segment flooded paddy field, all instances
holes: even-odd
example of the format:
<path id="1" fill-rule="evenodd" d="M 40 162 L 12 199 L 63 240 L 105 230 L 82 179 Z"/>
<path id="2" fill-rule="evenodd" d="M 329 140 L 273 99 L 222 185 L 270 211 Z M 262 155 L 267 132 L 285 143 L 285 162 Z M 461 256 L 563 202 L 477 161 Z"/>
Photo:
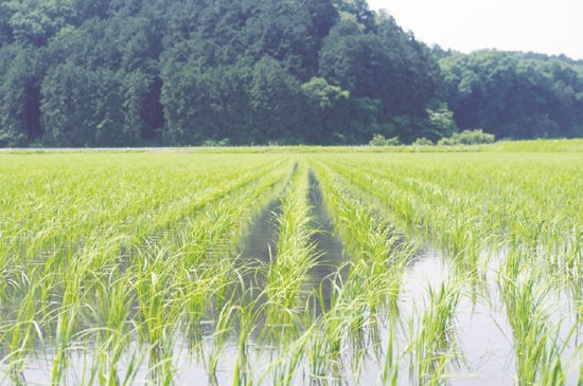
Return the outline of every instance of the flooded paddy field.
<path id="1" fill-rule="evenodd" d="M 0 383 L 20 385 L 246 384 L 251 385 L 291 384 L 484 385 L 580 385 L 583 381 L 582 273 L 583 249 L 583 156 L 577 153 L 373 153 L 336 150 L 328 152 L 214 153 L 178 152 L 110 153 L 90 152 L 0 154 Z"/>

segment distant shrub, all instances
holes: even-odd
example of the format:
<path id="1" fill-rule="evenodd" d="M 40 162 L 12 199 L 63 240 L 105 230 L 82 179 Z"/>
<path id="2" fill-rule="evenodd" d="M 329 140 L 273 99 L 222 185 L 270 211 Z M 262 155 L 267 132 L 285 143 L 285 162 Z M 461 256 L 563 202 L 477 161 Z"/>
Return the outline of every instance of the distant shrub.
<path id="1" fill-rule="evenodd" d="M 438 146 L 452 146 L 460 144 L 452 137 L 443 137 L 445 138 L 441 138 L 437 143 Z"/>
<path id="2" fill-rule="evenodd" d="M 482 129 L 477 129 L 473 130 L 465 130 L 459 133 L 455 133 L 450 137 L 444 137 L 438 141 L 438 145 L 442 146 L 467 145 L 490 144 L 494 142 L 495 138 L 494 134 L 484 133 Z"/>
<path id="3" fill-rule="evenodd" d="M 203 140 L 202 146 L 209 147 L 225 147 L 230 145 L 230 139 L 228 138 L 223 138 L 225 139 L 218 140 L 208 139 L 204 141 Z"/>
<path id="4" fill-rule="evenodd" d="M 435 144 L 431 141 L 431 140 L 424 137 L 420 137 L 422 138 L 418 138 L 411 144 L 414 146 L 431 146 Z"/>
<path id="5" fill-rule="evenodd" d="M 437 110 L 427 109 L 426 111 L 428 118 L 428 126 L 425 131 L 425 135 L 429 135 L 435 138 L 438 138 L 446 136 L 450 136 L 457 131 L 457 127 L 453 118 L 453 112 L 448 108 L 447 104 L 442 104 Z"/>
<path id="6" fill-rule="evenodd" d="M 453 137 L 457 137 L 458 142 L 465 145 L 486 144 L 490 144 L 494 142 L 495 138 L 493 134 L 484 133 L 482 129 L 476 129 L 474 130 L 465 130 L 459 133 L 454 134 Z"/>
<path id="7" fill-rule="evenodd" d="M 369 141 L 369 145 L 372 146 L 397 146 L 401 144 L 401 143 L 398 137 L 386 138 L 383 135 L 379 134 L 374 134 L 372 139 Z"/>

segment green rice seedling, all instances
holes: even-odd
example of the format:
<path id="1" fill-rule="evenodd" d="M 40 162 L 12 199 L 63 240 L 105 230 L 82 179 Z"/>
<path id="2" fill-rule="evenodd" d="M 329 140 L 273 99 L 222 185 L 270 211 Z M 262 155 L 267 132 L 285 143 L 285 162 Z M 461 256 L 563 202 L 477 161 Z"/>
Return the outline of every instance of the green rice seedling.
<path id="1" fill-rule="evenodd" d="M 146 320 L 151 321 L 153 320 L 153 318 L 149 318 Z M 155 279 L 155 276 L 150 275 L 151 277 Z M 156 275 L 156 273 L 153 274 Z M 143 280 L 142 281 L 143 283 Z"/>
<path id="2" fill-rule="evenodd" d="M 254 204 L 270 200 L 269 195 L 265 198 L 260 195 L 267 187 L 273 186 L 283 175 L 279 173 L 266 179 L 256 189 L 245 191 L 242 196 L 230 197 L 228 201 L 218 203 L 194 221 L 187 223 L 183 233 L 179 233 L 178 245 L 184 255 L 179 261 L 179 274 L 175 281 L 185 287 L 180 290 L 189 298 L 187 305 L 197 319 L 203 316 L 205 307 L 205 301 L 214 297 L 225 298 L 224 293 L 230 291 L 226 277 L 235 267 L 234 261 L 230 258 L 231 250 L 242 236 L 244 228 Z"/>
<path id="3" fill-rule="evenodd" d="M 426 184 L 412 178 L 408 177 L 393 181 L 387 179 L 387 174 L 379 172 L 377 167 L 371 176 L 349 168 L 336 166 L 332 167 L 355 185 L 367 191 L 369 195 L 390 207 L 392 211 L 397 213 L 407 224 L 420 227 L 425 232 L 437 238 L 438 242 L 447 253 L 453 257 L 458 267 L 463 268 L 465 273 L 471 272 L 474 276 L 478 275 L 477 261 L 482 247 L 482 241 L 487 239 L 483 232 L 475 226 L 475 214 L 467 212 L 466 208 L 473 208 L 477 207 L 466 198 L 452 197 L 445 195 L 433 184 Z M 433 194 L 439 201 L 430 205 L 426 203 Z M 438 202 L 443 210 L 442 214 L 433 209 Z M 424 196 L 422 200 L 415 197 L 414 193 Z M 443 199 L 447 200 L 447 206 L 443 205 Z M 451 204 L 451 212 L 446 211 Z M 391 194 L 387 195 L 388 190 Z"/>
<path id="4" fill-rule="evenodd" d="M 410 367 L 413 379 L 416 379 L 418 384 L 444 384 L 444 376 L 452 360 L 456 358 L 455 327 L 454 320 L 461 294 L 461 282 L 442 282 L 437 291 L 429 286 L 429 297 L 421 319 L 417 326 L 414 318 L 410 323 L 412 337 L 409 350 L 411 354 Z"/>
<path id="5" fill-rule="evenodd" d="M 170 343 L 173 339 L 173 331 L 179 323 L 183 308 L 179 298 L 175 300 L 172 281 L 177 260 L 182 256 L 178 254 L 170 254 L 166 249 L 162 248 L 151 252 L 147 251 L 139 256 L 134 266 L 136 270 L 131 283 L 136 294 L 136 301 L 139 308 L 139 312 L 136 318 L 138 332 L 142 342 L 148 344 L 150 352 L 150 360 L 151 374 L 157 378 L 162 374 L 166 375 L 170 373 L 172 347 Z"/>
<path id="6" fill-rule="evenodd" d="M 578 154 L 477 153 L 431 154 L 370 153 L 361 149 L 302 149 L 302 156 L 286 148 L 260 155 L 230 152 L 111 154 L 92 153 L 0 155 L 0 369 L 6 382 L 20 383 L 28 380 L 29 365 L 37 356 L 49 359 L 47 384 L 79 381 L 92 384 L 172 383 L 179 379 L 180 353 L 183 348 L 208 370 L 210 384 L 231 376 L 234 384 L 360 382 L 376 371 L 383 384 L 398 384 L 407 379 L 407 355 L 413 369 L 412 381 L 445 383 L 457 357 L 453 315 L 462 305 L 451 289 L 471 291 L 471 300 L 485 307 L 497 307 L 496 284 L 507 310 L 516 356 L 518 382 L 546 384 L 570 383 L 580 349 L 578 325 L 581 319 L 581 227 L 583 216 L 579 198 L 583 185 L 583 162 Z M 417 244 L 439 249 L 454 278 L 432 291 L 427 304 L 411 306 L 419 311 L 404 321 L 396 301 Z M 310 206 L 309 168 L 322 191 L 321 204 L 333 223 L 333 233 L 342 240 L 346 255 L 323 270 L 314 239 L 316 210 Z M 269 263 L 238 254 L 257 216 L 278 197 L 282 204 L 276 215 L 279 234 Z M 227 353 L 235 350 L 234 368 L 221 368 Z M 411 322 L 410 339 L 402 335 L 402 322 Z M 549 305 L 558 293 L 564 303 Z"/>
<path id="7" fill-rule="evenodd" d="M 249 357 L 250 355 L 249 340 L 255 327 L 258 323 L 257 314 L 253 312 L 253 301 L 243 300 L 242 303 L 244 305 L 238 307 L 238 313 L 240 314 L 238 327 L 239 329 L 239 336 L 237 344 L 238 351 L 233 372 L 234 374 L 233 385 L 252 384 L 253 374 L 249 366 Z"/>
<path id="8" fill-rule="evenodd" d="M 337 362 L 345 350 L 345 342 L 351 342 L 351 362 L 356 378 L 368 351 L 378 352 L 380 344 L 377 331 L 379 320 L 397 299 L 402 280 L 404 269 L 414 249 L 409 245 L 400 242 L 400 235 L 387 222 L 376 217 L 371 207 L 362 203 L 347 190 L 339 188 L 337 182 L 333 181 L 325 168 L 319 166 L 316 171 L 320 179 L 323 192 L 338 233 L 341 235 L 352 258 L 350 272 L 330 310 L 323 319 L 324 330 L 329 352 L 323 357 L 328 357 Z"/>
<path id="9" fill-rule="evenodd" d="M 252 315 L 253 305 L 243 303 L 234 295 L 239 294 L 246 296 L 244 286 L 237 290 L 233 278 L 241 276 L 239 272 L 247 270 L 244 265 L 236 268 L 236 262 L 229 257 L 229 245 L 236 244 L 238 236 L 232 236 L 240 233 L 232 230 L 243 225 L 243 219 L 254 201 L 270 200 L 268 197 L 260 198 L 265 189 L 250 190 L 232 202 L 218 208 L 215 216 L 210 212 L 208 217 L 202 216 L 202 223 L 194 223 L 187 228 L 196 231 L 195 236 L 185 239 L 182 250 L 185 255 L 180 261 L 179 275 L 175 279 L 181 294 L 185 296 L 188 313 L 189 336 L 194 336 L 195 348 L 203 359 L 212 380 L 213 379 L 220 356 L 235 324 L 239 321 L 241 343 L 250 332 L 250 322 L 235 316 L 243 310 L 245 315 Z M 215 329 L 211 343 L 207 345 L 200 335 L 200 321 L 215 320 Z M 274 186 L 274 182 L 282 176 L 279 172 L 274 180 L 267 179 L 262 183 L 265 187 Z M 216 247 L 227 233 L 232 241 L 219 248 Z M 215 316 L 207 314 L 208 311 L 217 312 Z M 245 374 L 245 369 L 241 369 L 241 374 Z"/>
<path id="10" fill-rule="evenodd" d="M 334 213 L 333 217 L 338 225 L 343 238 L 347 244 L 347 248 L 355 263 L 350 276 L 354 276 L 360 269 L 369 270 L 373 278 L 385 277 L 388 281 L 378 283 L 379 288 L 388 293 L 392 302 L 396 301 L 401 283 L 402 273 L 414 251 L 415 245 L 403 243 L 401 235 L 390 223 L 388 219 L 379 219 L 374 213 L 374 208 L 361 202 L 347 190 L 341 190 L 330 183 L 330 176 L 324 170 L 318 169 L 319 176 L 330 185 L 326 185 L 325 191 L 330 213 Z M 371 303 L 376 303 L 378 299 L 372 299 Z M 376 291 L 370 291 L 373 295 Z M 378 281 L 374 280 L 373 284 Z"/>
<path id="11" fill-rule="evenodd" d="M 399 368 L 400 356 L 395 346 L 395 331 L 396 321 L 393 317 L 389 325 L 389 335 L 387 347 L 387 351 L 385 355 L 385 360 L 382 371 L 380 376 L 381 382 L 385 385 L 389 385 L 393 386 L 397 385 L 399 373 Z"/>
<path id="12" fill-rule="evenodd" d="M 12 233 L 10 240 L 16 240 L 18 249 L 8 245 L 9 254 L 3 256 L 18 262 L 22 267 L 22 275 L 11 278 L 2 285 L 9 285 L 1 307 L 21 307 L 23 296 L 16 290 L 14 285 L 26 288 L 17 283 L 25 284 L 23 277 L 30 277 L 30 270 L 37 266 L 44 272 L 43 279 L 36 296 L 47 308 L 42 308 L 35 304 L 36 320 L 40 320 L 38 327 L 57 349 L 55 357 L 53 377 L 55 382 L 63 378 L 68 351 L 74 347 L 77 333 L 85 322 L 95 323 L 86 314 L 100 315 L 103 320 L 97 322 L 108 325 L 111 330 L 112 326 L 127 325 L 121 321 L 125 318 L 133 318 L 128 311 L 129 301 L 117 301 L 128 286 L 120 284 L 120 292 L 116 293 L 97 289 L 103 284 L 94 285 L 103 277 L 103 271 L 117 272 L 118 267 L 125 271 L 127 263 L 109 260 L 120 251 L 138 250 L 140 240 L 131 238 L 132 234 L 126 233 L 126 237 L 119 237 L 119 232 L 126 232 L 131 229 L 119 220 L 137 213 L 130 203 L 152 205 L 151 201 L 143 201 L 123 198 L 126 208 L 118 212 L 117 218 L 110 215 L 104 216 L 89 209 L 92 205 L 99 210 L 109 209 L 100 205 L 96 205 L 90 200 L 78 202 L 90 204 L 85 207 L 70 205 L 71 210 L 53 214 L 53 209 L 38 199 L 43 194 L 52 198 L 59 189 L 68 189 L 67 196 L 75 197 L 76 192 L 71 192 L 67 184 L 60 184 L 57 178 L 44 193 L 42 188 L 35 191 L 34 201 L 29 202 L 30 212 L 24 212 L 20 218 L 31 217 L 35 222 L 26 223 L 25 228 L 34 237 Z M 80 190 L 84 188 L 85 198 L 96 197 L 115 198 L 110 189 L 86 189 L 88 184 L 75 182 Z M 48 214 L 46 222 L 38 216 L 29 216 L 33 208 L 43 214 Z M 115 189 L 115 179 L 95 184 L 101 188 L 108 184 Z M 115 283 L 127 283 L 130 279 L 124 274 L 120 274 Z M 63 197 L 63 205 L 73 203 L 62 195 L 52 203 L 60 204 L 59 200 Z M 65 220 L 69 222 L 66 226 L 54 226 L 55 221 Z M 3 268 L 2 274 L 9 276 L 17 271 L 10 268 L 10 272 Z M 69 167 L 58 171 L 68 178 Z M 87 294 L 79 296 L 83 292 L 96 295 L 95 303 Z M 64 242 L 67 248 L 57 249 L 54 246 Z M 38 232 L 27 224 L 41 225 Z M 119 304 L 121 308 L 108 309 L 114 303 Z M 108 246 L 104 249 L 100 246 L 103 239 Z M 116 240 L 112 243 L 108 240 L 113 234 Z M 102 226 L 107 222 L 111 223 L 108 228 Z M 3 236 L 7 228 L 3 227 Z M 129 173 L 128 178 L 135 177 Z M 233 186 L 237 188 L 245 185 Z M 13 323 L 7 319 L 6 323 Z M 19 340 L 15 334 L 14 339 Z M 224 172 L 222 178 L 226 177 Z"/>
<path id="13" fill-rule="evenodd" d="M 9 323 L 0 327 L 0 345 L 5 346 L 8 353 L 0 362 L 8 365 L 8 371 L 11 382 L 15 384 L 24 384 L 23 370 L 27 356 L 31 354 L 34 350 L 35 344 L 43 340 L 43 336 L 40 326 L 40 321 L 37 319 L 38 313 L 35 301 L 38 290 L 38 283 L 31 282 L 23 299 L 20 307 L 17 311 L 17 315 L 13 321 L 9 319 L 2 323 Z M 33 280 L 37 276 L 33 273 Z"/>
<path id="14" fill-rule="evenodd" d="M 213 333 L 209 339 L 204 358 L 205 366 L 209 375 L 209 379 L 216 379 L 216 375 L 219 362 L 224 349 L 225 349 L 230 334 L 233 328 L 235 321 L 234 315 L 237 311 L 237 307 L 233 305 L 234 298 L 230 298 L 225 302 L 223 307 L 219 313 L 215 323 Z"/>
<path id="15" fill-rule="evenodd" d="M 54 317 L 56 322 L 55 333 L 52 339 L 55 352 L 51 375 L 51 379 L 55 382 L 60 382 L 63 378 L 68 365 L 68 361 L 69 353 L 74 336 L 80 329 L 80 320 L 85 301 L 83 292 L 84 282 L 88 272 L 88 267 L 97 256 L 88 248 L 89 252 L 76 255 L 69 263 L 68 272 L 64 273 L 62 277 L 62 293 L 59 299 L 59 311 Z"/>
<path id="16" fill-rule="evenodd" d="M 506 307 L 509 322 L 512 329 L 514 346 L 516 353 L 516 376 L 518 385 L 530 385 L 539 383 L 544 379 L 548 380 L 557 379 L 562 376 L 561 350 L 556 328 L 550 325 L 549 316 L 546 306 L 546 302 L 550 294 L 551 285 L 540 282 L 542 278 L 538 275 L 523 269 L 516 269 L 517 263 L 511 265 L 506 274 L 501 276 L 499 281 L 500 291 Z"/>
<path id="17" fill-rule="evenodd" d="M 173 344 L 172 340 L 168 339 L 158 345 L 150 348 L 148 366 L 146 379 L 148 383 L 155 385 L 164 385 L 164 386 L 173 384 L 176 371 L 173 365 Z"/>
<path id="18" fill-rule="evenodd" d="M 120 273 L 119 268 L 115 267 L 109 272 L 92 272 L 93 277 L 92 281 L 92 287 L 88 288 L 88 292 L 94 296 L 95 302 L 88 298 L 88 305 L 93 313 L 93 322 L 90 324 L 103 328 L 100 331 L 106 341 L 110 338 L 110 334 L 114 335 L 119 333 L 126 334 L 130 332 L 127 329 L 127 321 L 131 314 L 132 303 L 135 301 L 131 285 L 131 273 Z"/>
<path id="19" fill-rule="evenodd" d="M 128 348 L 134 335 L 134 331 L 128 323 L 131 311 L 131 305 L 134 300 L 131 295 L 130 279 L 122 276 L 111 282 L 96 280 L 95 286 L 99 286 L 95 291 L 96 306 L 92 307 L 93 317 L 97 320 L 89 325 L 97 327 L 86 329 L 81 335 L 87 335 L 86 340 L 94 347 L 96 352 L 92 354 L 95 358 L 95 362 L 88 372 L 91 376 L 90 384 L 97 381 L 103 385 L 111 385 L 118 384 L 121 377 L 120 370 L 122 360 L 128 353 Z"/>
<path id="20" fill-rule="evenodd" d="M 281 197 L 281 213 L 277 219 L 278 235 L 276 247 L 276 253 L 269 267 L 266 277 L 265 298 L 266 322 L 268 326 L 274 327 L 285 336 L 293 332 L 295 326 L 300 322 L 305 299 L 311 295 L 304 290 L 307 283 L 307 275 L 315 264 L 314 245 L 310 238 L 314 231 L 310 226 L 311 219 L 310 214 L 311 209 L 308 203 L 308 174 L 305 166 L 300 166 L 294 176 L 287 190 Z"/>
<path id="21" fill-rule="evenodd" d="M 234 342 L 237 348 L 237 352 L 233 372 L 233 385 L 253 385 L 256 378 L 257 369 L 253 367 L 253 358 L 252 354 L 254 350 L 252 342 L 262 328 L 265 328 L 264 318 L 265 316 L 261 297 L 256 296 L 256 292 L 253 287 L 249 285 L 246 276 L 250 273 L 246 270 L 252 271 L 254 268 L 250 262 L 243 262 L 232 272 L 236 277 L 230 283 L 236 287 L 233 291 L 235 295 L 233 303 L 233 312 L 232 316 L 234 328 L 238 331 L 234 338 Z M 283 375 L 280 380 L 279 384 L 285 384 Z M 293 374 L 293 370 L 290 370 L 290 374 Z"/>
<path id="22" fill-rule="evenodd" d="M 130 353 L 128 341 L 132 338 L 130 334 L 112 330 L 107 330 L 100 328 L 94 328 L 92 329 L 87 329 L 77 336 L 77 340 L 85 340 L 88 346 L 84 348 L 85 354 L 85 360 L 83 370 L 80 377 L 82 379 L 77 383 L 90 385 L 97 384 L 104 386 L 125 385 L 134 384 L 139 364 L 143 359 L 138 351 Z"/>
<path id="23" fill-rule="evenodd" d="M 508 229 L 524 229 L 511 238 L 523 244 L 527 239 L 530 245 L 552 245 L 561 240 L 557 234 L 566 234 L 561 221 L 556 220 L 558 213 L 562 213 L 564 208 L 558 208 L 559 204 L 573 202 L 573 196 L 565 190 L 557 194 L 548 190 L 557 190 L 556 186 L 565 186 L 564 180 L 570 173 L 555 173 L 543 190 L 539 189 L 540 179 L 536 181 L 537 189 L 529 185 L 536 174 L 522 168 L 511 171 L 510 180 L 498 170 L 508 169 L 507 165 L 490 162 L 494 166 L 484 168 L 485 162 L 480 164 L 474 159 L 478 155 L 468 155 L 469 160 L 459 161 L 465 163 L 455 176 L 447 166 L 453 162 L 441 159 L 438 163 L 429 161 L 426 167 L 412 159 L 400 167 L 395 167 L 389 170 L 381 164 L 369 165 L 361 165 L 366 172 L 360 173 L 348 170 L 347 166 L 333 167 L 344 172 L 350 179 L 365 185 L 371 182 L 376 185 L 372 192 L 378 192 L 394 210 L 415 223 L 422 222 L 422 229 L 431 230 L 443 240 L 442 245 L 453 245 L 451 252 L 455 257 L 458 251 L 463 251 L 463 259 L 458 259 L 461 263 L 470 262 L 469 267 L 476 267 L 483 272 L 488 259 L 478 262 L 485 247 L 493 250 L 504 244 L 503 240 Z M 535 199 L 548 202 L 537 207 L 550 209 L 543 215 L 533 214 L 532 193 L 539 191 Z M 481 174 L 473 173 L 472 163 L 479 165 Z M 553 241 L 541 243 L 542 238 L 553 238 L 552 234 L 556 235 Z M 382 178 L 382 183 L 377 183 L 377 179 L 370 179 L 370 174 Z M 553 205 L 548 205 L 549 197 L 558 197 Z M 406 191 L 400 188 L 405 181 L 409 186 Z M 417 178 L 411 178 L 411 174 L 423 177 L 424 182 Z M 524 185 L 528 190 L 520 189 L 521 180 L 525 181 Z M 449 209 L 441 214 L 436 210 L 440 208 Z M 416 198 L 412 193 L 420 193 L 422 200 Z M 401 209 L 400 202 L 404 202 L 406 209 Z M 439 184 L 425 182 L 427 180 L 437 181 Z M 539 221 L 532 221 L 533 215 L 538 217 Z M 439 185 L 446 186 L 449 190 L 445 191 Z M 433 195 L 440 200 L 432 202 Z M 521 227 L 515 226 L 520 218 Z M 516 169 L 517 163 L 509 163 Z M 391 191 L 390 196 L 382 193 Z M 575 169 L 568 172 L 579 173 Z M 442 180 L 438 179 L 443 172 Z M 546 220 L 547 216 L 554 220 Z M 404 163 L 398 160 L 394 163 Z M 463 195 L 456 199 L 461 192 Z M 407 173 L 400 172 L 407 169 Z"/>
<path id="24" fill-rule="evenodd" d="M 132 226 L 134 216 L 139 221 L 136 225 L 138 229 L 148 232 L 157 221 L 152 221 L 152 212 L 163 214 L 168 218 L 172 218 L 176 210 L 182 211 L 192 206 L 196 208 L 211 200 L 226 189 L 230 190 L 238 188 L 265 172 L 265 168 L 248 169 L 254 173 L 244 171 L 240 174 L 243 178 L 229 178 L 234 174 L 232 170 L 228 172 L 198 173 L 201 178 L 181 179 L 178 185 L 175 178 L 172 185 L 164 183 L 177 172 L 168 173 L 168 178 L 163 174 L 169 170 L 161 169 L 149 170 L 148 180 L 141 175 L 124 171 L 118 177 L 98 170 L 85 181 L 77 181 L 79 177 L 73 174 L 74 168 L 68 166 L 58 171 L 65 176 L 56 181 L 71 179 L 71 185 L 55 183 L 54 175 L 47 171 L 51 179 L 46 185 L 51 187 L 43 190 L 42 177 L 39 184 L 31 184 L 25 188 L 35 187 L 34 198 L 25 209 L 32 213 L 25 212 L 18 216 L 26 222 L 22 228 L 35 237 L 25 244 L 28 255 L 33 257 L 49 243 L 56 241 L 69 240 L 69 249 L 75 246 L 77 240 L 82 239 L 85 235 L 76 233 L 94 230 L 102 232 L 102 227 L 117 224 L 113 232 Z M 215 189 L 199 195 L 201 188 L 207 188 L 199 182 L 213 183 L 220 180 L 229 181 L 229 185 L 217 184 Z M 161 190 L 155 191 L 162 183 L 174 189 L 164 189 L 165 196 L 158 194 Z M 40 210 L 47 218 L 40 219 L 31 212 Z M 185 191 L 196 192 L 196 200 L 192 200 L 192 193 L 183 198 Z M 50 198 L 53 207 L 45 205 L 45 198 Z M 148 211 L 135 211 L 141 206 L 148 206 Z M 84 200 L 71 200 L 71 197 L 84 196 Z M 123 218 L 124 222 L 116 221 L 116 217 Z M 128 181 L 132 178 L 137 180 L 135 184 Z M 123 190 L 114 190 L 121 186 Z M 162 221 L 163 225 L 170 221 Z M 71 191 L 72 186 L 77 189 Z"/>
<path id="25" fill-rule="evenodd" d="M 442 159 L 424 164 L 415 161 L 414 157 L 407 158 L 394 155 L 384 157 L 384 165 L 376 155 L 377 161 L 365 164 L 373 158 L 368 156 L 335 158 L 327 155 L 324 163 L 343 177 L 348 185 L 352 184 L 359 187 L 356 194 L 367 199 L 373 196 L 409 223 L 415 225 L 429 236 L 439 238 L 447 253 L 455 258 L 454 267 L 460 277 L 478 278 L 483 284 L 476 287 L 488 292 L 486 282 L 489 265 L 510 246 L 511 256 L 505 260 L 509 270 L 519 270 L 523 263 L 523 253 L 527 252 L 531 256 L 529 263 L 549 268 L 551 272 L 564 272 L 568 270 L 567 259 L 555 258 L 551 251 L 558 245 L 567 245 L 569 238 L 564 237 L 571 232 L 566 224 L 573 223 L 572 214 L 581 212 L 568 204 L 574 202 L 577 182 L 573 183 L 572 188 L 564 183 L 566 176 L 578 174 L 581 169 L 574 169 L 564 173 L 556 173 L 556 168 L 551 171 L 555 175 L 545 180 L 541 190 L 540 170 L 552 170 L 544 165 L 543 169 L 523 168 L 528 162 L 521 161 L 519 169 L 515 160 L 510 163 L 506 160 L 490 165 L 475 159 L 487 156 L 477 155 L 468 155 L 463 168 L 458 168 L 461 172 L 452 173 L 450 167 L 453 162 Z M 552 280 L 553 285 L 562 288 L 571 280 Z M 570 220 L 563 216 L 565 202 L 570 211 Z M 475 173 L 472 163 L 478 166 L 482 175 Z M 475 301 L 481 297 L 476 292 L 472 297 Z M 563 190 L 556 192 L 559 185 Z M 572 259 L 576 263 L 582 259 Z"/>

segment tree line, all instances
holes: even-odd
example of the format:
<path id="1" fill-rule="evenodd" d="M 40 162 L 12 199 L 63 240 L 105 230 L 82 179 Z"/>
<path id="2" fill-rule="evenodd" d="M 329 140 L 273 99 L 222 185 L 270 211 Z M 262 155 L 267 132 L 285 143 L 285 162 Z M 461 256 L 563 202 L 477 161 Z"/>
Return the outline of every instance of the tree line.
<path id="1" fill-rule="evenodd" d="M 555 57 L 532 53 L 512 52 L 501 52 L 490 50 L 475 52 L 468 55 L 434 50 L 442 69 L 446 100 L 453 111 L 457 125 L 464 128 L 479 127 L 499 138 L 519 139 L 573 137 L 583 137 L 583 61 L 575 61 L 563 56 Z"/>
<path id="2" fill-rule="evenodd" d="M 582 136 L 583 64 L 565 59 L 493 52 L 464 55 L 427 47 L 398 25 L 388 13 L 371 11 L 364 0 L 101 0 L 0 0 L 0 146 L 128 146 L 242 144 L 365 144 L 376 134 L 409 142 L 422 137 L 436 141 L 464 128 L 481 128 L 499 137 Z"/>

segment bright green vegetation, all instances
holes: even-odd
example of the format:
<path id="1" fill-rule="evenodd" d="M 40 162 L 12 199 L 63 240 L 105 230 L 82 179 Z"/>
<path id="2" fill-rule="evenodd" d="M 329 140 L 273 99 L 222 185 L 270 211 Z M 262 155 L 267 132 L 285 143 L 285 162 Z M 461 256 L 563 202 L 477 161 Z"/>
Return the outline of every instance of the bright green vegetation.
<path id="1" fill-rule="evenodd" d="M 549 140 L 527 141 L 497 142 L 492 148 L 493 151 L 513 152 L 583 152 L 583 139 L 572 139 L 570 140 Z"/>
<path id="2" fill-rule="evenodd" d="M 0 383 L 33 384 L 254 384 L 368 383 L 373 384 L 484 384 L 503 373 L 503 382 L 527 386 L 582 383 L 583 246 L 583 159 L 578 152 L 523 153 L 488 151 L 486 147 L 477 152 L 439 153 L 391 153 L 344 149 L 325 152 L 284 149 L 264 153 L 163 151 L 127 153 L 111 152 L 0 154 Z M 501 359 L 486 354 L 496 349 L 508 354 Z"/>

